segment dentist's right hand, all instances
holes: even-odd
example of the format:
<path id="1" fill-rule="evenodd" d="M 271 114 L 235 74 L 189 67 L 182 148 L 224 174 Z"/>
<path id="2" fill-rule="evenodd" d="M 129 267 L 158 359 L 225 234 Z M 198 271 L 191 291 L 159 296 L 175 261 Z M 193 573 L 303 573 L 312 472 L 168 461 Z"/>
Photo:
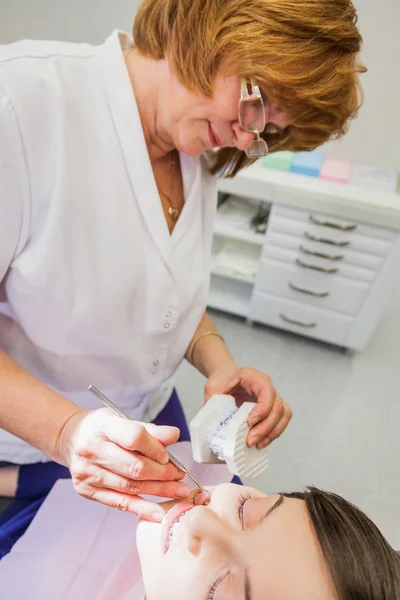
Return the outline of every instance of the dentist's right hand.
<path id="1" fill-rule="evenodd" d="M 111 410 L 105 408 L 96 410 L 80 410 L 65 423 L 59 435 L 57 443 L 57 452 L 61 462 L 69 467 L 76 492 L 84 497 L 124 511 L 132 512 L 145 519 L 160 522 L 165 514 L 164 509 L 156 503 L 140 498 L 141 494 L 172 498 L 185 498 L 190 494 L 190 488 L 180 481 L 186 476 L 170 462 L 165 447 L 177 441 L 179 437 L 179 429 L 174 427 L 160 426 L 128 420 L 115 415 Z"/>

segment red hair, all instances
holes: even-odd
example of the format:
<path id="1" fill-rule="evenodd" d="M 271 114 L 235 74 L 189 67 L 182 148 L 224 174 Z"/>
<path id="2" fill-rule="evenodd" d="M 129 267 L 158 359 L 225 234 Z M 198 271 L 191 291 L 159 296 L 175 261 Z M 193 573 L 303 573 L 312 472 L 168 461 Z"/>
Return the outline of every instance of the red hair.
<path id="1" fill-rule="evenodd" d="M 191 91 L 212 96 L 215 77 L 222 65 L 228 74 L 253 80 L 270 100 L 278 104 L 287 114 L 291 123 L 281 137 L 266 133 L 261 134 L 271 150 L 311 150 L 330 139 L 337 138 L 347 132 L 349 120 L 355 117 L 361 104 L 362 94 L 358 74 L 367 71 L 358 60 L 362 39 L 357 27 L 357 15 L 351 0 L 144 0 L 138 10 L 133 29 L 135 45 L 143 54 L 158 59 L 164 59 L 167 51 L 171 66 L 178 79 Z M 214 154 L 213 172 L 221 172 L 232 177 L 242 168 L 253 162 L 242 152 L 234 148 L 222 148 Z"/>

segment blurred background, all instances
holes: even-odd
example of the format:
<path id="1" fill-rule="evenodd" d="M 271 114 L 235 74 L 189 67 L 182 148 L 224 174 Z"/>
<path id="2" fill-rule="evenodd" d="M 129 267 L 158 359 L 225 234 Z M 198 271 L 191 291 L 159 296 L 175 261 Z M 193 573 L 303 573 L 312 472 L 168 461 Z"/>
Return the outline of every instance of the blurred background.
<path id="1" fill-rule="evenodd" d="M 212 316 L 239 364 L 253 366 L 269 373 L 276 387 L 293 408 L 294 418 L 285 435 L 271 446 L 269 470 L 255 483 L 264 491 L 294 490 L 312 484 L 337 492 L 356 503 L 372 517 L 393 545 L 400 549 L 400 381 L 400 293 L 396 285 L 391 289 L 382 318 L 365 348 L 356 351 L 281 329 L 255 324 L 234 311 L 212 310 Z M 322 149 L 324 156 L 400 173 L 399 63 L 400 57 L 400 2 L 396 0 L 354 0 L 359 14 L 359 26 L 364 39 L 362 58 L 369 70 L 362 78 L 365 95 L 365 104 L 347 136 L 339 142 L 329 143 Z M 131 32 L 138 0 L 116 0 L 109 2 L 79 0 L 0 0 L 0 43 L 4 44 L 23 38 L 65 40 L 99 44 L 116 28 Z M 204 379 L 187 364 L 179 370 L 177 385 L 189 419 L 202 405 Z"/>

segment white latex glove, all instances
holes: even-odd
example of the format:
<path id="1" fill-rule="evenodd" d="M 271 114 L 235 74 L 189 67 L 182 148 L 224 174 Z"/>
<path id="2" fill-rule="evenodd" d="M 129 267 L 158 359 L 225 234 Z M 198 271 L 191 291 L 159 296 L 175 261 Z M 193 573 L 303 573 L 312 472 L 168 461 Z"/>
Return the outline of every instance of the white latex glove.
<path id="1" fill-rule="evenodd" d="M 190 494 L 190 488 L 179 480 L 184 479 L 184 473 L 169 462 L 165 447 L 176 442 L 179 437 L 179 429 L 174 427 L 160 426 L 127 420 L 116 415 L 107 408 L 90 411 L 81 410 L 66 422 L 60 433 L 57 444 L 57 451 L 61 462 L 70 468 L 73 484 L 77 493 L 84 497 L 124 511 L 128 511 L 148 520 L 161 521 L 166 511 L 157 504 L 143 499 L 138 494 L 143 494 L 171 498 L 185 498 Z"/>

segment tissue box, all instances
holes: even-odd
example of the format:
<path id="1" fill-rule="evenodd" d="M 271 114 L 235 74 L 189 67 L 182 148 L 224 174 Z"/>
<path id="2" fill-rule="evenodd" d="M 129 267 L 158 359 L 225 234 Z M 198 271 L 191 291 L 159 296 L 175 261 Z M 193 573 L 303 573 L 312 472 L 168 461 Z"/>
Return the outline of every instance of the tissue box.
<path id="1" fill-rule="evenodd" d="M 302 152 L 296 153 L 293 159 L 290 170 L 291 172 L 314 177 L 318 177 L 320 173 L 321 167 L 324 159 L 323 154 L 319 151 L 314 151 L 312 152 Z"/>
<path id="2" fill-rule="evenodd" d="M 353 172 L 351 179 L 352 184 L 365 186 L 386 191 L 395 193 L 397 189 L 397 175 L 394 171 L 387 169 L 383 169 L 371 167 L 364 165 L 354 165 Z"/>
<path id="3" fill-rule="evenodd" d="M 343 183 L 349 183 L 352 173 L 352 164 L 349 162 L 337 160 L 330 158 L 328 158 L 323 162 L 320 173 L 320 178 L 332 181 L 335 181 Z"/>
<path id="4" fill-rule="evenodd" d="M 272 153 L 261 159 L 260 162 L 261 166 L 271 169 L 283 171 L 289 171 L 293 160 L 294 154 L 293 152 L 285 151 L 278 152 Z"/>

